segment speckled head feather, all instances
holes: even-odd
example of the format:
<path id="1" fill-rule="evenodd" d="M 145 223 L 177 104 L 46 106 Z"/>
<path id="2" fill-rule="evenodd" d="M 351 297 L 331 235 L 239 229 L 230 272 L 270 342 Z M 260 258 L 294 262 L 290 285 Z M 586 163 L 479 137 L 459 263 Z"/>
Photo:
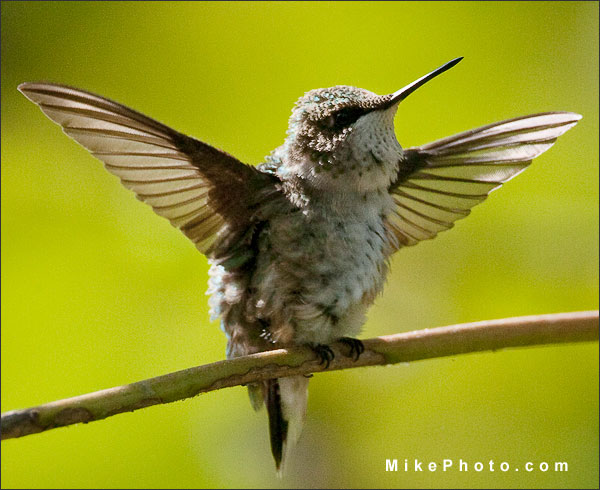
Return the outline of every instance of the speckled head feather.
<path id="1" fill-rule="evenodd" d="M 391 178 L 396 168 L 401 149 L 394 135 L 393 118 L 398 104 L 390 104 L 393 95 L 378 95 L 365 89 L 349 86 L 339 85 L 309 91 L 297 101 L 290 118 L 286 142 L 272 154 L 278 176 L 284 180 L 301 178 L 320 189 L 346 186 L 349 182 L 365 181 L 358 184 L 359 189 L 368 184 L 376 177 Z M 375 170 L 370 176 L 365 172 Z"/>
<path id="2" fill-rule="evenodd" d="M 297 102 L 292 112 L 293 114 L 291 121 L 295 121 L 308 120 L 314 122 L 323 121 L 331 115 L 340 110 L 350 108 L 363 110 L 365 113 L 369 111 L 377 108 L 389 100 L 389 95 L 381 96 L 362 88 L 342 85 L 338 85 L 333 87 L 316 89 L 306 92 Z"/>

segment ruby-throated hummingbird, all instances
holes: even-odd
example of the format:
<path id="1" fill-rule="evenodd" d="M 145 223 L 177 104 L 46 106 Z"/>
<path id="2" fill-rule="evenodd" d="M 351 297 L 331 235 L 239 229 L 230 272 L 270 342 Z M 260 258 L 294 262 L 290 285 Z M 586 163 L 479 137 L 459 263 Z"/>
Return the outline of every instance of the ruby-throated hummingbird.
<path id="1" fill-rule="evenodd" d="M 211 265 L 209 287 L 212 315 L 221 317 L 222 327 L 228 337 L 227 354 L 229 358 L 297 344 L 310 344 L 327 364 L 333 354 L 326 344 L 344 339 L 357 357 L 362 351 L 362 344 L 354 339 L 365 321 L 365 313 L 383 287 L 391 255 L 399 249 L 432 238 L 469 214 L 488 194 L 519 173 L 582 117 L 572 112 L 549 112 L 514 118 L 469 131 L 421 146 L 403 149 L 396 139 L 393 121 L 400 102 L 420 86 L 458 63 L 463 58 L 457 58 L 392 94 L 380 96 L 361 88 L 342 86 L 312 90 L 299 99 L 292 112 L 285 142 L 256 167 L 244 164 L 232 156 L 117 103 L 85 91 L 51 83 L 22 83 L 18 89 L 69 135 L 86 148 L 141 199 L 178 228 L 207 256 Z M 254 409 L 267 405 L 272 452 L 279 471 L 290 446 L 299 436 L 306 409 L 308 378 L 300 376 L 275 379 L 248 387 Z"/>

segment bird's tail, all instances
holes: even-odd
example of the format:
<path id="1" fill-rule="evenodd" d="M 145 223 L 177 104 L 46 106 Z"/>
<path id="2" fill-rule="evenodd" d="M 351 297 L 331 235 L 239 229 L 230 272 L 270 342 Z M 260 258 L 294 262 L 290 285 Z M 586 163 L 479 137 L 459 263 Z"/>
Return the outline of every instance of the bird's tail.
<path id="1" fill-rule="evenodd" d="M 268 412 L 271 449 L 276 465 L 278 476 L 282 476 L 287 456 L 291 447 L 295 444 L 301 432 L 306 412 L 308 393 L 308 378 L 301 376 L 293 376 L 265 381 L 260 390 Z M 254 389 L 250 388 L 250 395 L 252 403 L 255 409 L 261 408 L 257 401 L 258 389 L 257 385 Z"/>

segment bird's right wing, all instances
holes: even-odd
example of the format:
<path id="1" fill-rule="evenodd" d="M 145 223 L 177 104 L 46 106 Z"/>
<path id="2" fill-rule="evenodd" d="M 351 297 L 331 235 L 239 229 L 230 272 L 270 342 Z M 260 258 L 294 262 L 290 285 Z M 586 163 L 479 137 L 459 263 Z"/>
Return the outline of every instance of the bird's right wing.
<path id="1" fill-rule="evenodd" d="M 485 200 L 487 195 L 524 170 L 533 159 L 550 148 L 558 137 L 574 126 L 582 117 L 578 114 L 567 112 L 549 112 L 521 117 L 492 124 L 449 137 L 418 147 L 405 149 L 405 159 L 401 164 L 396 180 L 389 189 L 396 206 L 388 221 L 388 227 L 398 242 L 398 247 L 414 245 L 420 241 L 433 238 L 440 232 L 451 228 L 456 220 L 466 217 L 470 212 L 471 208 Z"/>
<path id="2" fill-rule="evenodd" d="M 138 198 L 151 206 L 157 214 L 166 218 L 192 241 L 200 251 L 210 256 L 224 252 L 227 247 L 243 237 L 249 227 L 258 202 L 275 192 L 276 178 L 242 163 L 230 155 L 195 139 L 184 135 L 162 124 L 120 104 L 82 90 L 50 83 L 23 83 L 18 88 L 26 97 L 38 105 L 50 119 L 61 126 L 64 132 L 102 161 L 107 169 L 119 178 L 125 187 L 135 192 Z"/>

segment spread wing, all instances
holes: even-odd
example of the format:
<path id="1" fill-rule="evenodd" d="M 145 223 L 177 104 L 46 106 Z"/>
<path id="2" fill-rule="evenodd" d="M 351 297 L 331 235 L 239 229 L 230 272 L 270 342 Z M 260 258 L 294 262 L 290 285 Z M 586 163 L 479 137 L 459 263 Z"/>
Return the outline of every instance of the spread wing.
<path id="1" fill-rule="evenodd" d="M 131 109 L 102 97 L 77 89 L 51 83 L 23 83 L 18 88 L 26 97 L 38 105 L 47 116 L 62 127 L 64 132 L 102 161 L 107 169 L 119 178 L 125 187 L 135 192 L 138 198 L 151 206 L 157 214 L 166 218 L 192 241 L 200 251 L 211 257 L 221 254 L 232 244 L 248 233 L 258 201 L 275 193 L 275 177 L 242 163 L 230 155 L 172 129 Z"/>
<path id="2" fill-rule="evenodd" d="M 550 148 L 558 137 L 574 126 L 582 117 L 578 114 L 567 112 L 549 112 L 521 117 L 496 123 L 465 132 L 418 147 L 409 148 L 405 152 L 406 158 L 390 191 L 396 205 L 388 221 L 389 228 L 398 241 L 398 247 L 414 245 L 420 241 L 433 238 L 440 232 L 451 228 L 456 220 L 466 217 L 470 212 L 471 208 L 485 200 L 488 194 L 524 170 L 533 159 Z"/>

